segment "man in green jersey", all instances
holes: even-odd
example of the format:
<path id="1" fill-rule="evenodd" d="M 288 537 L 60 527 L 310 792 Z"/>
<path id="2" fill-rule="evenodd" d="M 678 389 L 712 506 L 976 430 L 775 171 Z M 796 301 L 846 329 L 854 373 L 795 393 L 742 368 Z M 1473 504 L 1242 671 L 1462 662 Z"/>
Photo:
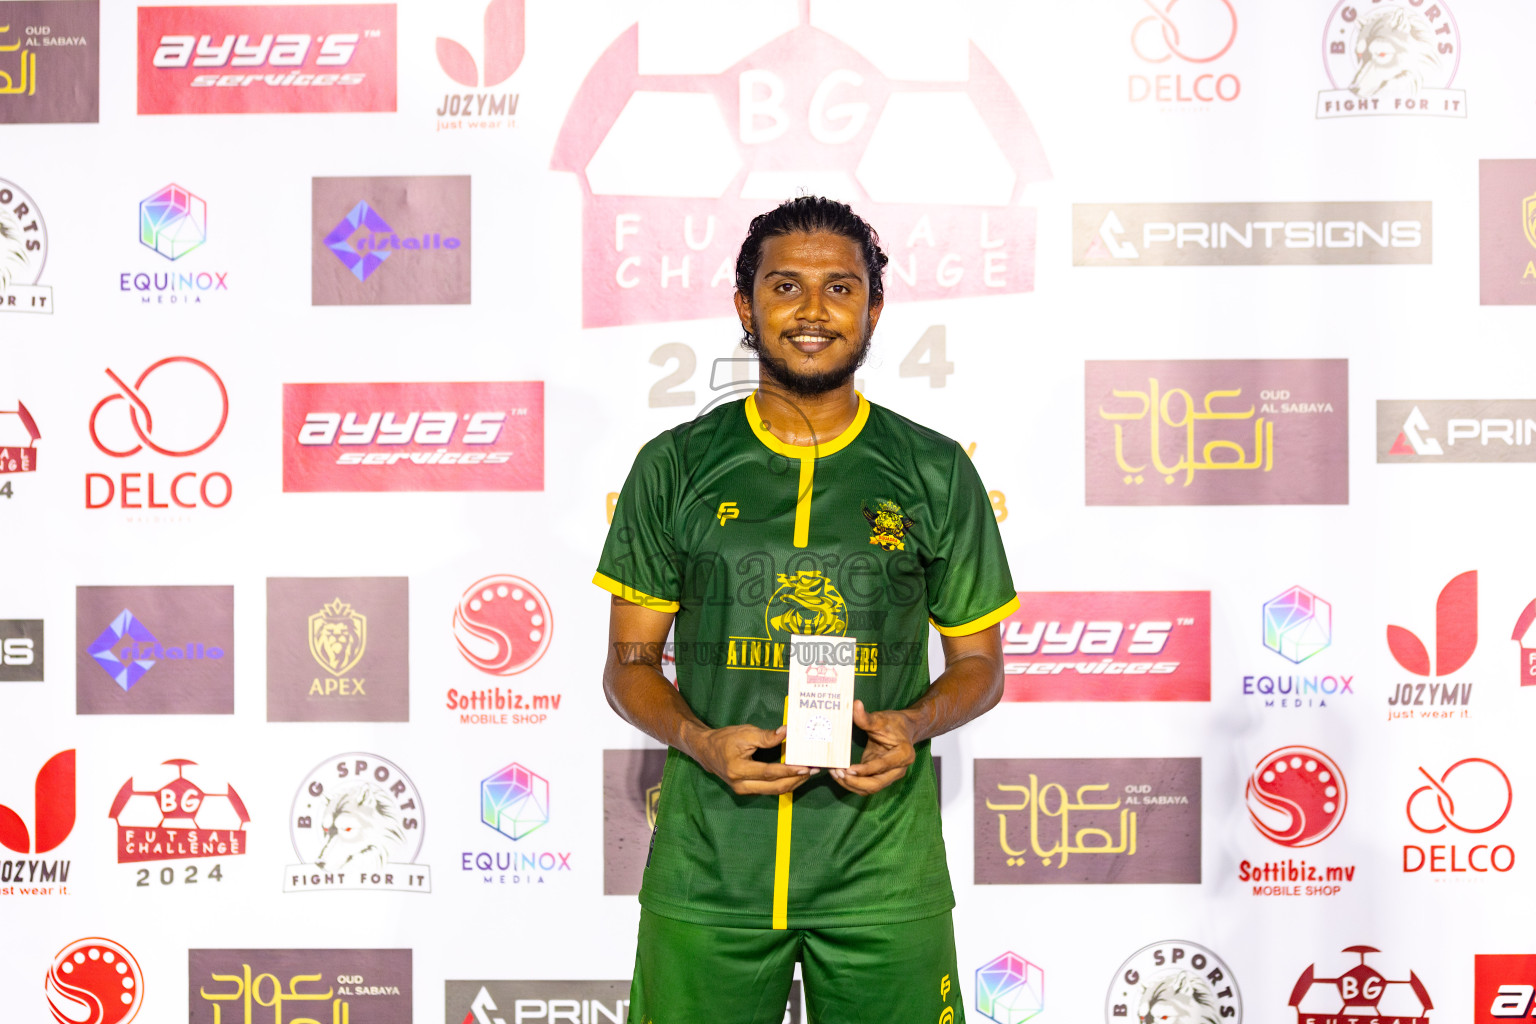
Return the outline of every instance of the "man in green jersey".
<path id="1" fill-rule="evenodd" d="M 756 393 L 660 434 L 641 450 L 619 497 L 595 582 L 613 594 L 604 692 L 619 715 L 669 747 L 641 897 L 642 911 L 630 1017 L 631 1024 L 779 1024 L 795 962 L 801 963 L 810 1018 L 819 1024 L 963 1022 L 951 913 L 953 907 L 929 740 L 992 708 L 1003 692 L 999 624 L 1018 604 L 989 499 L 965 451 L 953 441 L 865 400 L 852 386 L 882 309 L 885 256 L 872 229 L 845 204 L 802 196 L 754 219 L 737 261 L 735 306 L 762 373 Z M 830 771 L 781 763 L 791 635 L 836 635 L 855 639 L 854 764 Z M 946 668 L 930 682 L 926 650 L 930 620 L 941 635 Z M 677 689 L 660 672 L 661 649 L 670 629 L 675 636 Z"/>

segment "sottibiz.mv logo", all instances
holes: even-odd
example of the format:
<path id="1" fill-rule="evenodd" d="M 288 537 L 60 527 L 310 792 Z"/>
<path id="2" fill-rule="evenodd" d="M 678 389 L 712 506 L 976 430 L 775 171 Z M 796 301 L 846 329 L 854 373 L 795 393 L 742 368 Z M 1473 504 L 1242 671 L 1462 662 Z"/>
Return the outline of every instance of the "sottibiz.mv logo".
<path id="1" fill-rule="evenodd" d="M 283 490 L 288 491 L 514 491 L 543 489 L 544 453 L 544 382 L 446 382 L 442 383 L 284 384 Z"/>
<path id="2" fill-rule="evenodd" d="M 396 105 L 396 9 L 394 4 L 350 4 L 342 5 L 303 5 L 172 7 L 138 8 L 138 114 L 258 113 L 395 111 Z"/>
<path id="3" fill-rule="evenodd" d="M 130 1024 L 141 1008 L 144 997 L 143 975 L 137 960 L 127 948 L 112 940 L 99 937 L 78 939 L 67 945 L 56 954 L 47 976 L 45 989 L 54 1020 L 60 1024 Z"/>
<path id="4" fill-rule="evenodd" d="M 1011 294 L 1034 290 L 1036 212 L 1019 204 L 1027 186 L 1051 175 L 1038 138 L 1020 101 L 978 47 L 968 43 L 964 60 L 939 60 L 938 41 L 917 31 L 897 35 L 907 50 L 883 54 L 883 62 L 922 66 L 928 79 L 901 81 L 818 23 L 825 15 L 811 3 L 801 6 L 800 24 L 712 75 L 665 49 L 666 29 L 645 36 L 635 24 L 612 44 L 588 74 L 569 110 L 553 155 L 552 167 L 575 174 L 583 193 L 583 324 L 588 327 L 715 317 L 728 307 L 737 244 L 752 217 L 803 187 L 844 196 L 880 230 L 890 256 L 887 297 L 895 301 Z M 763 38 L 762 14 L 751 6 L 724 5 L 711 15 L 721 40 Z M 652 144 L 661 135 L 676 142 L 665 150 Z"/>

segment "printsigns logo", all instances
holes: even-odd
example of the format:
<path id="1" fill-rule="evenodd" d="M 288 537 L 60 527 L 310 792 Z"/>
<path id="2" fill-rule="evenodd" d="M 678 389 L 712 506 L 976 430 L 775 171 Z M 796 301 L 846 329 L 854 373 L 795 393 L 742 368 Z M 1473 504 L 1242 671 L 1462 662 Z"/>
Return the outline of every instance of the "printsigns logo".
<path id="1" fill-rule="evenodd" d="M 855 198 L 862 214 L 881 226 L 891 256 L 887 301 L 925 300 L 1033 291 L 1036 211 L 1018 205 L 1028 185 L 1051 175 L 1038 138 L 1021 103 L 979 48 L 969 45 L 964 73 L 916 82 L 895 79 L 834 35 L 837 25 L 819 26 L 816 5 L 801 5 L 800 24 L 716 74 L 650 60 L 641 74 L 641 51 L 649 48 L 636 24 L 617 39 L 591 70 L 568 111 L 551 166 L 575 174 L 583 192 L 583 325 L 595 327 L 719 316 L 733 287 L 734 246 L 755 214 L 802 186 Z M 734 39 L 761 37 L 761 13 L 745 6 L 729 16 Z M 650 143 L 660 133 L 696 157 L 680 162 Z M 928 40 L 913 35 L 912 48 L 928 47 Z M 913 149 L 912 138 L 925 138 L 929 145 Z"/>
<path id="2" fill-rule="evenodd" d="M 0 683 L 15 682 L 44 682 L 44 620 L 0 620 Z"/>
<path id="3" fill-rule="evenodd" d="M 197 769 L 197 761 L 172 758 L 147 775 L 136 775 L 125 781 L 114 799 L 108 814 L 117 824 L 117 856 L 118 864 L 240 856 L 246 852 L 248 811 L 232 784 L 210 780 L 200 769 L 188 777 L 187 768 Z M 204 877 L 215 882 L 222 880 L 222 868 L 216 864 Z M 196 867 L 187 866 L 184 878 L 189 882 L 197 881 Z M 149 871 L 140 869 L 140 885 L 148 885 Z M 161 882 L 166 885 L 166 872 L 162 872 Z"/>
<path id="4" fill-rule="evenodd" d="M 39 284 L 49 252 L 47 228 L 35 200 L 16 184 L 0 179 L 0 312 L 49 314 L 53 312 L 52 287 Z"/>
<path id="5" fill-rule="evenodd" d="M 1086 498 L 1087 505 L 1173 505 L 1348 504 L 1348 360 L 1197 360 L 1087 361 L 1085 374 Z"/>
<path id="6" fill-rule="evenodd" d="M 1536 400 L 1377 400 L 1377 463 L 1536 463 Z"/>
<path id="7" fill-rule="evenodd" d="M 542 490 L 544 485 L 544 382 L 446 382 L 432 383 L 284 384 L 283 489 L 287 491 L 501 491 Z"/>
<path id="8" fill-rule="evenodd" d="M 542 658 L 549 645 L 552 634 L 552 618 L 547 598 L 530 582 L 518 576 L 501 574 L 486 577 L 470 585 L 459 600 L 453 619 L 453 629 L 460 653 L 474 667 L 491 676 L 512 676 L 528 670 Z"/>
<path id="9" fill-rule="evenodd" d="M 604 895 L 633 895 L 639 892 L 660 797 L 661 782 L 666 756 L 665 748 L 603 750 L 604 891 Z"/>
<path id="10" fill-rule="evenodd" d="M 49 1004 L 55 1020 L 61 1024 L 130 1024 L 142 1006 L 144 989 L 142 971 L 133 954 L 120 944 L 109 939 L 92 937 L 77 940 L 67 945 L 57 953 L 47 975 L 45 987 Z"/>
<path id="11" fill-rule="evenodd" d="M 1532 600 L 1524 609 L 1517 620 L 1511 638 L 1520 645 L 1520 665 L 1519 677 L 1521 686 L 1536 685 L 1536 600 Z M 0 679 L 4 678 L 2 669 L 0 671 Z"/>
<path id="12" fill-rule="evenodd" d="M 1392 1021 L 1396 1024 L 1429 1024 L 1427 1013 L 1434 1006 L 1425 987 L 1411 969 L 1407 979 L 1389 979 L 1365 961 L 1368 955 L 1380 952 L 1377 948 L 1363 945 L 1344 947 L 1343 953 L 1359 955 L 1361 961 L 1334 978 L 1317 977 L 1315 964 L 1307 966 L 1294 987 L 1288 1004 L 1296 1011 L 1298 1024 L 1329 1024 L 1354 1020 Z"/>
<path id="13" fill-rule="evenodd" d="M 1430 264 L 1432 203 L 1409 201 L 1369 202 L 1290 202 L 1073 204 L 1073 266 L 1356 265 Z"/>
<path id="14" fill-rule="evenodd" d="M 1210 699 L 1210 594 L 1206 591 L 1189 592 L 1019 592 L 1020 608 L 1002 623 L 1006 701 L 1206 701 Z"/>
<path id="15" fill-rule="evenodd" d="M 216 586 L 154 586 L 150 587 L 77 587 L 77 714 L 233 714 L 233 588 Z"/>
<path id="16" fill-rule="evenodd" d="M 424 806 L 414 785 L 398 766 L 371 753 L 347 753 L 334 756 L 311 771 L 300 784 L 290 817 L 292 841 L 301 863 L 285 867 L 283 890 L 290 893 L 349 889 L 430 892 L 430 867 L 416 862 L 424 835 Z"/>
<path id="17" fill-rule="evenodd" d="M 1201 878 L 1201 761 L 1197 758 L 1138 759 L 1109 758 L 1101 759 L 976 759 L 975 804 L 975 884 L 1168 883 L 1199 883 Z"/>
<path id="18" fill-rule="evenodd" d="M 138 114 L 342 112 L 391 111 L 396 109 L 396 7 L 392 4 L 187 6 L 138 8 Z"/>
<path id="19" fill-rule="evenodd" d="M 1460 63 L 1461 39 L 1449 0 L 1440 0 L 1427 6 L 1413 0 L 1340 0 L 1331 14 L 1325 31 L 1323 57 L 1331 88 L 1318 93 L 1316 116 L 1322 118 L 1375 115 L 1467 117 L 1465 91 L 1450 88 Z"/>
<path id="20" fill-rule="evenodd" d="M 1211 949 L 1185 940 L 1164 940 L 1142 948 L 1123 963 L 1111 983 L 1106 1000 L 1106 1024 L 1122 1024 L 1126 1021 L 1161 1021 L 1214 1019 L 1232 1024 L 1242 1024 L 1243 1010 L 1241 994 L 1231 969 Z"/>
<path id="21" fill-rule="evenodd" d="M 996 1024 L 1023 1024 L 1044 1010 L 1044 978 L 1042 969 L 1018 954 L 1009 951 L 1000 955 L 977 970 L 975 1007 L 978 1012 Z"/>
<path id="22" fill-rule="evenodd" d="M 1511 1019 L 1527 1018 L 1536 1007 L 1536 955 L 1479 954 L 1474 957 L 1475 967 L 1474 1002 L 1472 1024 L 1502 1024 Z"/>
<path id="23" fill-rule="evenodd" d="M 408 583 L 405 577 L 269 578 L 267 582 L 267 721 L 409 721 L 409 664 Z"/>
<path id="24" fill-rule="evenodd" d="M 1437 776 L 1419 765 L 1420 785 L 1410 793 L 1406 807 L 1407 822 L 1420 834 L 1455 840 L 1455 832 L 1467 836 L 1482 836 L 1503 824 L 1513 806 L 1513 788 L 1508 774 L 1496 763 L 1483 757 L 1470 757 L 1455 762 Z M 1474 843 L 1471 847 L 1455 842 L 1425 846 L 1414 844 L 1403 845 L 1403 872 L 1411 873 L 1423 870 L 1430 874 L 1509 872 L 1515 864 L 1515 851 L 1507 844 Z"/>
<path id="25" fill-rule="evenodd" d="M 190 1024 L 278 1024 L 326 1021 L 336 1024 L 412 1024 L 413 990 L 412 949 L 189 949 L 188 954 L 188 1000 Z"/>
<path id="26" fill-rule="evenodd" d="M 471 185 L 469 176 L 420 176 L 416 177 L 314 178 L 312 184 L 312 217 L 314 236 L 312 260 L 312 305 L 469 304 L 471 284 Z"/>
<path id="27" fill-rule="evenodd" d="M 9 0 L 0 7 L 0 124 L 35 123 L 93 123 L 99 120 L 99 0 Z"/>
<path id="28" fill-rule="evenodd" d="M 1128 78 L 1130 102 L 1153 101 L 1161 105 L 1235 101 L 1241 93 L 1241 82 L 1237 75 L 1213 63 L 1227 55 L 1237 39 L 1238 17 L 1232 0 L 1142 0 L 1151 13 L 1134 23 L 1131 34 L 1131 49 L 1144 64 L 1178 69 L 1172 73 L 1132 74 Z"/>
<path id="29" fill-rule="evenodd" d="M 38 453 L 35 444 L 42 436 L 35 420 L 24 404 L 18 400 L 14 410 L 0 410 L 0 475 L 15 473 L 34 472 L 37 468 Z M 11 497 L 8 480 L 0 486 L 0 496 Z"/>
<path id="30" fill-rule="evenodd" d="M 526 980 L 446 980 L 446 1024 L 537 1024 L 557 1024 L 562 1021 L 578 1020 L 592 1024 L 621 1024 L 629 1018 L 631 980 L 572 980 L 550 981 Z M 792 981 L 781 1024 L 801 1024 L 801 982 Z"/>

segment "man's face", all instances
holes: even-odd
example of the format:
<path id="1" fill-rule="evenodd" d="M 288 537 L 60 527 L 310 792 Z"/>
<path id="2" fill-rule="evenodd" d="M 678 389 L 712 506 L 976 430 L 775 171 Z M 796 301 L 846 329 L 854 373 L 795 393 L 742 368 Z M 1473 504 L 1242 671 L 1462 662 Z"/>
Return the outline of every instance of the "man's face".
<path id="1" fill-rule="evenodd" d="M 868 272 L 856 242 L 831 232 L 799 232 L 765 239 L 751 299 L 737 293 L 734 299 L 742 324 L 757 340 L 755 347 L 764 377 L 794 394 L 810 397 L 843 387 L 864 360 L 882 306 L 870 304 Z"/>

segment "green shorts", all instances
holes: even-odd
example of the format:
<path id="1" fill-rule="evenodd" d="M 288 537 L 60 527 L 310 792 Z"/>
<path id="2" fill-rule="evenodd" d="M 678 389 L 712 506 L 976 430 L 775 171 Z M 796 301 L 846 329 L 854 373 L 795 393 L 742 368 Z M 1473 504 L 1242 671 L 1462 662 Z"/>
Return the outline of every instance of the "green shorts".
<path id="1" fill-rule="evenodd" d="M 964 1016 L 951 913 L 889 925 L 779 930 L 702 925 L 663 918 L 642 908 L 628 1024 L 780 1024 L 791 1020 L 787 1006 L 794 965 L 800 961 L 809 1024 L 963 1024 Z"/>

